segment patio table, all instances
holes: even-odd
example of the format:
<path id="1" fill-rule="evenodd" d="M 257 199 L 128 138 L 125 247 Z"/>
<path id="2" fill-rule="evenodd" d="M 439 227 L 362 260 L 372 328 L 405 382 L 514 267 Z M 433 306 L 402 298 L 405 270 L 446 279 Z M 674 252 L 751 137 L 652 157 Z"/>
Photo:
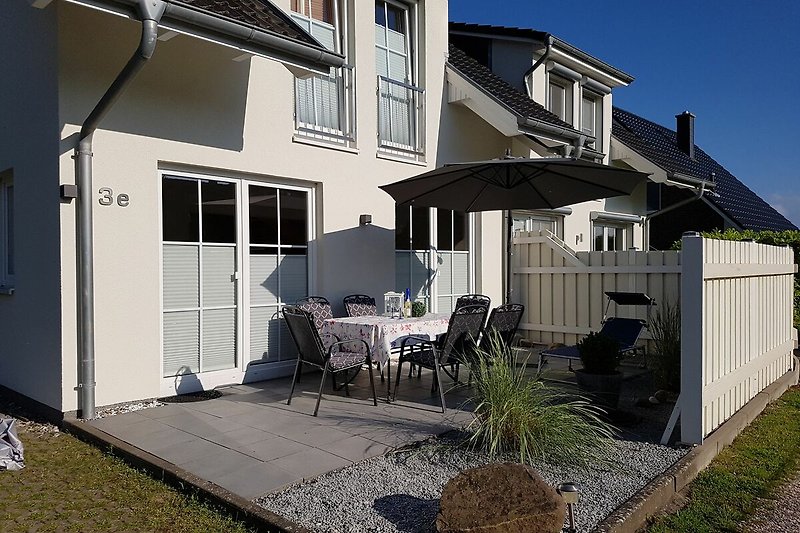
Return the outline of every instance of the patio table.
<path id="1" fill-rule="evenodd" d="M 343 340 L 352 339 L 360 339 L 365 341 L 370 349 L 372 360 L 387 368 L 387 389 L 390 393 L 391 383 L 390 361 L 392 350 L 400 347 L 403 339 L 409 336 L 414 336 L 433 339 L 438 335 L 447 332 L 450 315 L 429 313 L 422 317 L 402 318 L 393 318 L 386 316 L 369 316 L 334 318 L 326 320 L 322 325 L 322 334 L 331 334 Z M 363 345 L 355 342 L 352 349 L 357 350 L 363 350 Z"/>

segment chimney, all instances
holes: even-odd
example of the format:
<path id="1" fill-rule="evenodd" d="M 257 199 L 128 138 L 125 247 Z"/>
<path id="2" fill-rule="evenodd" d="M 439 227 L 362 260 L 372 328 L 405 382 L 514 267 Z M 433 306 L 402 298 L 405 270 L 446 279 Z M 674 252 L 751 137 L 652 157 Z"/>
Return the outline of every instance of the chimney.
<path id="1" fill-rule="evenodd" d="M 694 129 L 695 115 L 685 110 L 682 114 L 676 115 L 677 129 L 677 142 L 678 148 L 689 156 L 693 160 L 695 159 L 694 148 Z"/>

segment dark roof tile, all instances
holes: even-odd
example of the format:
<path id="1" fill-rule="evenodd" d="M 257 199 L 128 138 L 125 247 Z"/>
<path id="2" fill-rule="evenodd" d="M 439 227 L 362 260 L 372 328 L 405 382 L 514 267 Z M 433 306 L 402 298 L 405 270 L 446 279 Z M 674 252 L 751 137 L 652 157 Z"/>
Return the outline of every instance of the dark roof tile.
<path id="1" fill-rule="evenodd" d="M 714 191 L 717 195 L 706 198 L 743 228 L 757 230 L 777 230 L 798 229 L 795 225 L 782 215 L 696 145 L 694 160 L 678 148 L 675 131 L 614 106 L 613 111 L 612 134 L 623 143 L 666 171 L 708 180 L 713 172 L 716 185 Z"/>
<path id="2" fill-rule="evenodd" d="M 455 69 L 476 84 L 494 98 L 520 116 L 539 120 L 560 127 L 575 131 L 573 127 L 518 90 L 480 63 L 455 46 L 449 45 L 449 64 Z"/>
<path id="3" fill-rule="evenodd" d="M 248 25 L 314 46 L 320 47 L 319 43 L 299 26 L 282 10 L 267 0 L 179 0 L 175 3 L 182 3 L 190 7 L 198 9 Z"/>

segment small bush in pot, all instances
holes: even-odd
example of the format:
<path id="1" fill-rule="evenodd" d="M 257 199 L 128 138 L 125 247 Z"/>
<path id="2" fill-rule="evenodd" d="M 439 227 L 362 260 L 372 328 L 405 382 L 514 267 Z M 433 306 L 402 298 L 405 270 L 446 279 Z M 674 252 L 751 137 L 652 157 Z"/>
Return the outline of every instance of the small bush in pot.
<path id="1" fill-rule="evenodd" d="M 578 343 L 578 348 L 583 366 L 583 368 L 575 371 L 577 383 L 580 389 L 594 397 L 603 406 L 612 409 L 617 408 L 622 380 L 622 374 L 617 370 L 622 358 L 617 341 L 600 333 L 592 332 Z"/>
<path id="2" fill-rule="evenodd" d="M 593 374 L 612 374 L 616 372 L 622 358 L 619 351 L 619 343 L 613 339 L 609 337 L 596 332 L 591 332 L 578 343 L 578 348 L 583 366 L 584 370 L 588 373 Z"/>
<path id="3" fill-rule="evenodd" d="M 412 303 L 412 317 L 421 317 L 425 315 L 427 311 L 426 305 L 424 302 L 416 301 Z"/>

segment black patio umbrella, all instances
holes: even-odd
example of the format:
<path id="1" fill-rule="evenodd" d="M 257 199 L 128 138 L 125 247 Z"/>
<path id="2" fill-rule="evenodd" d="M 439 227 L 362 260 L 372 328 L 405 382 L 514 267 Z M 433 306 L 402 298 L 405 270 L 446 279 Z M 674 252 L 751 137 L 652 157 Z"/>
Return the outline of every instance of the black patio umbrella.
<path id="1" fill-rule="evenodd" d="M 533 159 L 509 158 L 447 165 L 407 179 L 379 187 L 394 198 L 397 203 L 467 212 L 522 209 L 552 209 L 591 200 L 631 194 L 636 187 L 645 182 L 649 174 L 571 158 L 549 158 Z M 508 278 L 507 301 L 511 295 L 511 275 L 510 260 L 513 219 L 508 216 Z"/>

